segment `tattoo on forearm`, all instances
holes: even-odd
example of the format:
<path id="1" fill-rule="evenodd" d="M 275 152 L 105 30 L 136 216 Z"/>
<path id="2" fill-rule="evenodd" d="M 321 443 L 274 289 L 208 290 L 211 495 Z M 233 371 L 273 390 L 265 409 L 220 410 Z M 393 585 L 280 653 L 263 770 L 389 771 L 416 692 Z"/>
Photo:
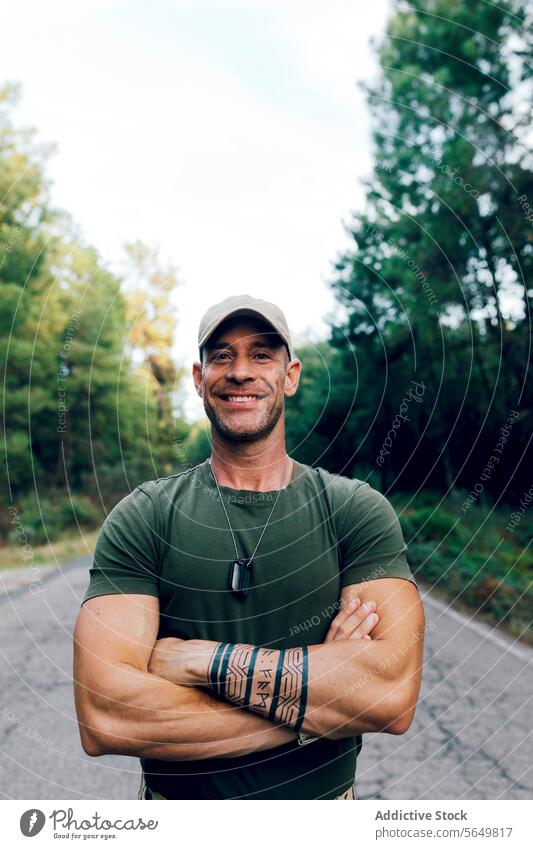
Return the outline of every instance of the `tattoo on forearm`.
<path id="1" fill-rule="evenodd" d="M 299 731 L 304 719 L 307 703 L 308 671 L 308 647 L 279 650 L 271 650 L 247 644 L 218 643 L 208 666 L 208 685 L 216 695 L 262 715 L 281 724 L 286 724 Z"/>

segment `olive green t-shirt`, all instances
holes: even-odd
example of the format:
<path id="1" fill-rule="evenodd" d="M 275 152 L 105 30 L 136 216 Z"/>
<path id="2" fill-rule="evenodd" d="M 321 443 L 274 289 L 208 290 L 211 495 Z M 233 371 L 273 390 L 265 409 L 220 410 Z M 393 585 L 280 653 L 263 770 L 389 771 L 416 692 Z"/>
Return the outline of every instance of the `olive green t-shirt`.
<path id="1" fill-rule="evenodd" d="M 158 596 L 161 605 L 158 638 L 172 636 L 286 648 L 322 643 L 337 609 L 342 587 L 387 576 L 415 582 L 405 558 L 405 546 L 397 517 L 387 499 L 366 483 L 295 462 L 291 482 L 280 492 L 276 507 L 253 561 L 253 586 L 246 600 L 240 600 L 228 591 L 228 571 L 237 554 L 209 465 L 208 460 L 182 473 L 143 483 L 119 502 L 106 518 L 98 538 L 85 601 L 94 596 L 122 593 L 138 593 Z M 148 786 L 168 799 L 333 799 L 352 785 L 361 735 L 337 740 L 322 739 L 300 747 L 295 743 L 241 757 L 192 761 L 168 761 L 140 758 Z M 220 487 L 241 558 L 250 558 L 278 493 L 242 490 Z"/>

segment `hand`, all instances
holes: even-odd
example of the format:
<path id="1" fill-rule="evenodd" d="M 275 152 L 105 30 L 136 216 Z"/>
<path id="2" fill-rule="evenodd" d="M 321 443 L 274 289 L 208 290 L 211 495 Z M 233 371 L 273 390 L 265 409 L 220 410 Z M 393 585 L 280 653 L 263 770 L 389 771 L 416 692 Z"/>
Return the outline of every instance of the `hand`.
<path id="1" fill-rule="evenodd" d="M 370 633 L 380 619 L 376 611 L 376 605 L 374 601 L 367 602 L 363 605 L 358 597 L 341 600 L 341 610 L 331 623 L 324 642 L 327 643 L 335 640 L 358 639 L 371 640 Z"/>
<path id="2" fill-rule="evenodd" d="M 148 666 L 148 672 L 182 686 L 193 686 L 207 683 L 207 671 L 210 658 L 217 643 L 212 641 L 196 640 L 183 640 L 179 638 L 170 637 L 156 640 Z"/>

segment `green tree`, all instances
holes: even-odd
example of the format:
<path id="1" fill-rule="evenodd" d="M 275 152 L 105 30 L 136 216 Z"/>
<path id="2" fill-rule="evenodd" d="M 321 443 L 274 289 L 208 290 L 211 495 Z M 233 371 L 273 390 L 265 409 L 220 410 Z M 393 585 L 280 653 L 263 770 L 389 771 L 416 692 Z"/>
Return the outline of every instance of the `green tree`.
<path id="1" fill-rule="evenodd" d="M 177 284 L 174 269 L 161 266 L 155 253 L 138 242 L 127 247 L 129 278 L 110 271 L 96 250 L 86 243 L 70 216 L 50 207 L 44 170 L 49 149 L 36 145 L 34 132 L 15 128 L 9 114 L 20 92 L 14 86 L 0 88 L 0 344 L 3 367 L 2 399 L 4 415 L 2 481 L 7 502 L 20 501 L 27 516 L 28 531 L 39 542 L 46 538 L 46 530 L 38 527 L 43 503 L 51 527 L 58 532 L 77 517 L 95 518 L 94 503 L 110 505 L 140 481 L 173 472 L 177 465 L 175 439 L 185 441 L 189 430 L 179 410 L 181 372 L 174 364 L 171 351 L 177 321 L 171 297 Z M 7 535 L 10 523 L 2 517 L 0 534 Z"/>
<path id="2" fill-rule="evenodd" d="M 348 231 L 354 246 L 337 259 L 332 285 L 342 311 L 331 336 L 334 346 L 355 351 L 362 394 L 355 413 L 363 435 L 370 434 L 359 454 L 372 464 L 413 378 L 426 387 L 422 404 L 410 407 L 414 415 L 398 431 L 390 456 L 380 470 L 381 486 L 468 486 L 475 481 L 512 408 L 522 410 L 507 458 L 517 463 L 531 416 L 532 387 L 527 372 L 532 286 L 532 229 L 524 198 L 533 198 L 531 159 L 525 146 L 526 129 L 522 98 L 530 86 L 531 39 L 524 1 L 489 4 L 476 0 L 468 4 L 438 0 L 407 0 L 391 17 L 378 52 L 380 71 L 378 82 L 366 87 L 373 121 L 375 167 L 367 184 L 365 211 L 354 215 Z M 490 486 L 505 484 L 496 473 Z M 521 486 L 519 474 L 511 487 Z"/>
<path id="3" fill-rule="evenodd" d="M 46 265 L 46 239 L 44 227 L 49 218 L 47 188 L 43 170 L 50 149 L 36 144 L 34 131 L 15 129 L 9 115 L 20 96 L 19 88 L 11 84 L 0 88 L 0 346 L 2 369 L 3 444 L 2 449 L 3 458 L 1 479 L 4 493 L 11 493 L 21 486 L 29 486 L 34 472 L 31 460 L 32 433 L 28 416 L 29 396 L 28 376 L 32 365 L 33 347 L 30 329 L 38 315 L 38 304 L 49 281 L 50 275 Z M 44 391 L 34 401 L 39 406 L 43 404 Z M 35 457 L 34 464 L 39 473 L 39 459 Z"/>
<path id="4" fill-rule="evenodd" d="M 174 264 L 162 262 L 157 248 L 149 247 L 138 240 L 125 245 L 126 266 L 124 271 L 127 325 L 129 329 L 126 349 L 135 366 L 139 379 L 145 388 L 146 397 L 153 396 L 157 407 L 155 439 L 160 445 L 159 461 L 165 473 L 173 472 L 175 461 L 180 462 L 178 452 L 173 447 L 184 438 L 187 429 L 184 423 L 182 409 L 183 398 L 181 386 L 186 370 L 178 367 L 172 352 L 178 322 L 176 301 L 177 289 L 180 284 Z"/>

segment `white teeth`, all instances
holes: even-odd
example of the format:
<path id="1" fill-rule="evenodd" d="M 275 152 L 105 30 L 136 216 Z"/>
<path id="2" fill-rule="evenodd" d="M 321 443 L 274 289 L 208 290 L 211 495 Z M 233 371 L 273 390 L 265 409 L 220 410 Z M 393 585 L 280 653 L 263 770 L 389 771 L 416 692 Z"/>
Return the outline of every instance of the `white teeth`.
<path id="1" fill-rule="evenodd" d="M 246 402 L 251 400 L 255 400 L 258 396 L 228 396 L 227 400 L 231 401 L 232 402 Z"/>

